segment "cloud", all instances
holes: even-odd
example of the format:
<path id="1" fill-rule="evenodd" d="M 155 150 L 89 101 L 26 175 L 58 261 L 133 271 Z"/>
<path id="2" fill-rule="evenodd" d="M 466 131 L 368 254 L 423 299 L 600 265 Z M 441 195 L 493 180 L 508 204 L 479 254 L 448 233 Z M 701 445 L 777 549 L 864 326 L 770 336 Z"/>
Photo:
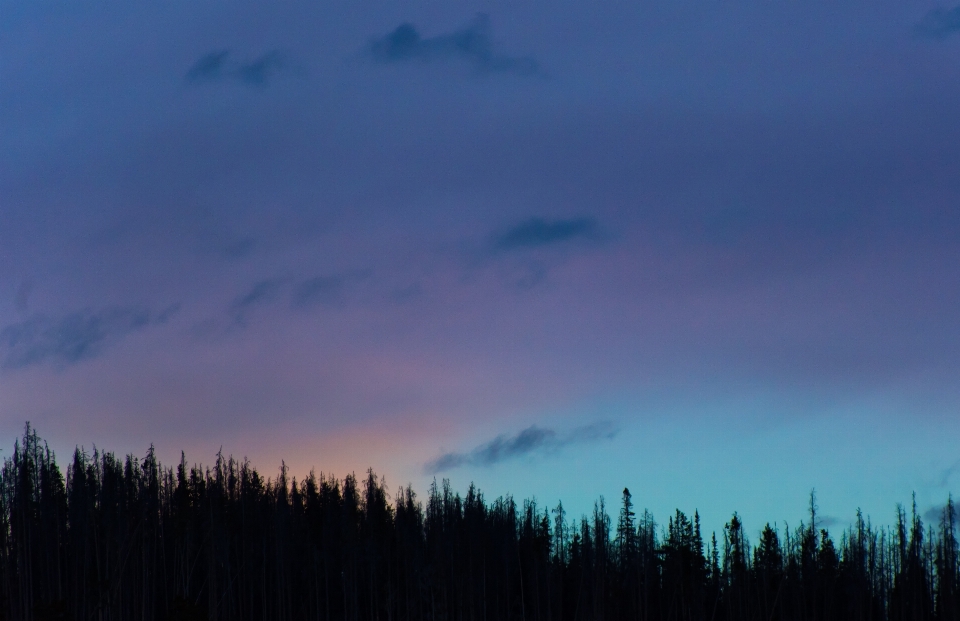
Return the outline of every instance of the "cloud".
<path id="1" fill-rule="evenodd" d="M 179 304 L 174 304 L 156 313 L 137 307 L 110 307 L 97 312 L 86 309 L 55 319 L 38 314 L 22 322 L 10 325 L 0 330 L 0 350 L 2 354 L 2 367 L 6 369 L 20 369 L 49 362 L 62 368 L 98 356 L 110 345 L 120 341 L 127 335 L 151 326 L 165 323 L 179 311 Z"/>
<path id="2" fill-rule="evenodd" d="M 344 285 L 344 278 L 337 276 L 317 276 L 299 284 L 294 293 L 294 305 L 300 307 L 306 307 L 318 304 L 327 304 L 336 301 L 341 295 Z"/>
<path id="3" fill-rule="evenodd" d="M 249 85 L 260 86 L 265 85 L 270 78 L 286 69 L 287 65 L 285 56 L 281 53 L 274 50 L 267 53 L 249 62 L 240 64 L 236 69 L 237 77 L 244 83 Z"/>
<path id="4" fill-rule="evenodd" d="M 817 515 L 816 524 L 818 529 L 825 529 L 829 531 L 832 528 L 846 524 L 845 520 L 832 516 Z"/>
<path id="5" fill-rule="evenodd" d="M 217 50 L 209 53 L 200 58 L 186 73 L 185 80 L 191 84 L 199 84 L 223 81 L 234 81 L 252 87 L 264 87 L 273 77 L 288 72 L 290 64 L 285 54 L 277 50 L 271 50 L 252 60 L 240 62 L 231 60 L 229 50 Z"/>
<path id="6" fill-rule="evenodd" d="M 947 503 L 946 502 L 941 505 L 931 507 L 921 515 L 926 526 L 938 526 L 946 516 Z M 954 513 L 955 521 L 959 517 L 957 513 L 957 508 L 954 504 Z"/>
<path id="7" fill-rule="evenodd" d="M 391 32 L 370 42 L 366 50 L 370 57 L 378 63 L 385 64 L 416 61 L 421 62 L 459 60 L 473 65 L 476 70 L 482 73 L 505 72 L 531 76 L 540 72 L 538 64 L 532 57 L 517 57 L 497 53 L 493 48 L 490 21 L 488 15 L 480 14 L 467 27 L 451 33 L 428 38 L 422 37 L 414 25 L 404 22 Z"/>
<path id="8" fill-rule="evenodd" d="M 495 250 L 506 251 L 535 248 L 559 244 L 578 239 L 595 239 L 598 233 L 596 221 L 590 218 L 565 219 L 550 221 L 539 218 L 532 218 L 494 237 L 493 246 Z"/>
<path id="9" fill-rule="evenodd" d="M 939 39 L 943 39 L 955 33 L 960 32 L 960 5 L 951 9 L 946 9 L 942 7 L 935 8 L 927 13 L 924 17 L 915 27 L 915 32 L 920 36 Z"/>
<path id="10" fill-rule="evenodd" d="M 246 319 L 246 315 L 252 308 L 273 302 L 278 296 L 281 288 L 284 283 L 284 279 L 280 278 L 272 278 L 259 281 L 246 293 L 237 297 L 231 305 L 230 311 L 233 316 L 236 323 L 244 323 Z"/>
<path id="11" fill-rule="evenodd" d="M 245 325 L 250 312 L 255 308 L 274 304 L 288 295 L 293 308 L 303 309 L 325 304 L 332 304 L 340 299 L 348 283 L 365 275 L 361 273 L 360 275 L 322 275 L 291 283 L 291 278 L 282 276 L 268 278 L 257 282 L 245 293 L 236 297 L 229 307 L 229 313 L 233 318 L 235 324 Z"/>
<path id="12" fill-rule="evenodd" d="M 582 251 L 588 246 L 594 248 L 609 239 L 600 228 L 595 219 L 588 217 L 550 220 L 534 217 L 510 226 L 492 231 L 477 249 L 475 266 L 493 267 L 502 282 L 511 289 L 522 291 L 530 290 L 546 280 L 553 268 L 565 261 L 573 250 Z"/>
<path id="13" fill-rule="evenodd" d="M 555 451 L 568 445 L 596 441 L 603 439 L 612 439 L 619 431 L 610 423 L 604 421 L 576 428 L 561 435 L 555 430 L 531 426 L 513 436 L 501 435 L 467 453 L 448 452 L 424 465 L 424 469 L 427 474 L 434 474 L 467 465 L 488 466 L 507 460 L 536 453 Z"/>
<path id="14" fill-rule="evenodd" d="M 960 459 L 940 472 L 940 488 L 947 488 L 950 480 L 954 474 L 960 472 Z"/>
<path id="15" fill-rule="evenodd" d="M 211 51 L 199 59 L 188 71 L 185 77 L 187 81 L 193 83 L 220 80 L 226 73 L 226 69 L 227 57 L 229 53 L 227 50 Z"/>

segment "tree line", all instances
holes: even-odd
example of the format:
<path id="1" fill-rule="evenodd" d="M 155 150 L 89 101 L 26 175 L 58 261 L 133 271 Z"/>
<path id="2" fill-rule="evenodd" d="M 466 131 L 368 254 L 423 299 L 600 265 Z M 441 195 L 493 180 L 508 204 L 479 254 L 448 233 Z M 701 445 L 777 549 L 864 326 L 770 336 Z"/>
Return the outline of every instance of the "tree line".
<path id="1" fill-rule="evenodd" d="M 720 532 L 704 538 L 696 511 L 691 518 L 679 510 L 659 525 L 648 511 L 638 513 L 626 488 L 615 510 L 599 499 L 591 514 L 572 519 L 560 504 L 551 508 L 507 496 L 488 501 L 472 484 L 462 497 L 445 481 L 433 484 L 422 502 L 408 485 L 391 495 L 374 471 L 341 479 L 312 473 L 298 482 L 283 465 L 275 478 L 265 478 L 248 462 L 218 455 L 212 467 L 160 464 L 152 447 L 143 458 L 77 449 L 64 471 L 50 449 L 29 426 L 0 470 L 0 619 L 24 621 L 67 620 L 486 621 L 827 621 L 831 620 L 960 621 L 960 568 L 953 501 L 949 498 L 937 524 L 925 525 L 914 506 L 909 514 L 899 506 L 893 527 L 875 527 L 858 512 L 854 524 L 836 538 L 818 525 L 815 500 L 811 494 L 809 521 L 792 530 L 767 524 L 752 543 L 736 513 Z"/>

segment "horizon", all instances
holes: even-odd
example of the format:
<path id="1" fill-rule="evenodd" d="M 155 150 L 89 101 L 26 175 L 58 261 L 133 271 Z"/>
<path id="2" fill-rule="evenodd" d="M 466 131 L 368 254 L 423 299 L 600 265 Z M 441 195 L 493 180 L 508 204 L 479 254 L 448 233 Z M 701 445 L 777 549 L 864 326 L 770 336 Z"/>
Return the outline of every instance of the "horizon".
<path id="1" fill-rule="evenodd" d="M 218 449 L 272 469 L 284 459 L 294 473 L 374 470 L 392 483 L 424 490 L 435 475 L 462 491 L 473 481 L 489 495 L 568 502 L 577 515 L 626 487 L 656 516 L 697 509 L 715 531 L 738 510 L 753 537 L 767 518 L 798 525 L 814 488 L 824 519 L 846 524 L 858 509 L 885 525 L 915 492 L 920 514 L 929 515 L 960 489 L 960 147 L 960 7 L 919 0 L 783 3 L 670 1 L 602 4 L 478 0 L 472 3 L 332 2 L 0 0 L 0 447 L 9 450 L 29 419 L 62 457 L 81 445 L 141 456 L 152 442 L 165 464 L 180 457 L 210 464 Z"/>
<path id="2" fill-rule="evenodd" d="M 132 457 L 140 463 L 152 449 L 159 466 L 165 471 L 175 472 L 182 460 L 188 471 L 196 470 L 204 476 L 210 476 L 211 470 L 220 458 L 239 465 L 246 464 L 263 476 L 266 484 L 276 486 L 282 475 L 287 477 L 288 485 L 302 487 L 308 478 L 332 480 L 342 483 L 349 475 L 361 482 L 367 474 L 374 474 L 383 486 L 389 503 L 393 504 L 402 499 L 405 490 L 413 490 L 421 507 L 432 486 L 449 484 L 452 492 L 458 497 L 465 497 L 467 490 L 473 488 L 486 502 L 511 498 L 521 506 L 527 501 L 536 501 L 551 512 L 560 502 L 572 525 L 589 517 L 599 503 L 604 503 L 607 498 L 618 499 L 627 485 L 616 495 L 607 496 L 600 494 L 586 504 L 574 493 L 574 503 L 564 503 L 564 497 L 545 501 L 535 494 L 522 496 L 509 492 L 490 495 L 472 480 L 462 487 L 455 486 L 450 477 L 433 475 L 432 481 L 421 489 L 409 482 L 391 485 L 385 476 L 372 467 L 340 473 L 313 468 L 305 473 L 294 473 L 283 459 L 274 472 L 260 471 L 257 464 L 244 457 L 238 457 L 222 449 L 208 462 L 191 460 L 183 450 L 179 459 L 165 461 L 152 443 L 142 455 L 132 453 L 122 454 L 94 444 L 90 450 L 78 445 L 69 454 L 68 461 L 57 459 L 58 452 L 50 447 L 53 456 L 66 481 L 69 467 L 77 450 L 92 460 L 95 454 L 103 455 L 112 454 L 123 462 Z M 746 543 L 752 545 L 767 525 L 778 532 L 788 532 L 809 527 L 811 502 L 815 503 L 817 529 L 823 529 L 836 539 L 844 535 L 848 529 L 853 528 L 861 511 L 859 506 L 852 516 L 823 515 L 817 489 L 810 489 L 804 502 L 805 515 L 798 522 L 772 516 L 762 517 L 747 515 L 735 508 L 718 523 L 712 514 L 707 521 L 696 506 L 686 508 L 677 506 L 661 512 L 670 519 L 675 511 L 681 511 L 692 519 L 694 515 L 698 515 L 706 533 L 722 533 L 732 517 L 736 516 L 743 526 Z M 940 503 L 926 509 L 916 504 L 916 493 L 912 492 L 910 502 L 899 500 L 891 504 L 890 513 L 894 516 L 903 511 L 912 504 L 917 518 L 921 519 L 925 527 L 937 527 L 947 504 L 953 499 L 951 493 Z M 632 493 L 638 514 L 649 512 L 661 534 L 666 533 L 667 523 L 658 521 L 657 512 L 644 505 L 642 496 Z M 862 511 L 862 517 L 868 525 L 884 530 L 891 528 L 895 520 L 876 519 L 868 513 Z M 49 447 L 49 443 L 27 422 L 25 429 L 37 434 L 39 440 Z M 22 437 L 15 440 L 14 446 L 22 446 Z"/>

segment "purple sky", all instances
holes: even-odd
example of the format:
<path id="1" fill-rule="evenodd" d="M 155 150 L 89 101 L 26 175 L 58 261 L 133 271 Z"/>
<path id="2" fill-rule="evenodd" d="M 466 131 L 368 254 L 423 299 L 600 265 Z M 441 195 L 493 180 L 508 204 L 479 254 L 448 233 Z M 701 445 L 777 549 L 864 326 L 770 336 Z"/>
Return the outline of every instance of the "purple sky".
<path id="1" fill-rule="evenodd" d="M 960 7 L 918 1 L 710 2 L 421 2 L 0 0 L 0 443 L 6 453 L 28 419 L 65 460 L 76 444 L 142 455 L 152 441 L 163 459 L 210 463 L 220 447 L 271 474 L 283 458 L 295 473 L 377 470 L 394 486 L 447 477 L 462 491 L 473 480 L 490 496 L 509 493 L 586 512 L 601 493 L 614 506 L 624 485 L 662 520 L 678 506 L 717 528 L 737 509 L 753 529 L 767 520 L 800 522 L 811 487 L 829 524 L 844 525 L 859 507 L 884 524 L 914 490 L 924 512 L 960 488 Z"/>

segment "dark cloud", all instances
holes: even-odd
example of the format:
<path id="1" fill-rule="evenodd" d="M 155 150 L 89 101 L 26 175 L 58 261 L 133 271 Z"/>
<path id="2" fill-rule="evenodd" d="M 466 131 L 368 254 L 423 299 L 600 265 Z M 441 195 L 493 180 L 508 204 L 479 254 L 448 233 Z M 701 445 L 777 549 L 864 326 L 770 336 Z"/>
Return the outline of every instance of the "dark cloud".
<path id="1" fill-rule="evenodd" d="M 511 438 L 502 435 L 475 450 L 472 454 L 472 462 L 481 465 L 491 465 L 509 458 L 527 454 L 543 447 L 548 442 L 554 441 L 557 435 L 555 431 L 531 426 Z"/>
<path id="2" fill-rule="evenodd" d="M 195 83 L 219 80 L 225 76 L 226 72 L 227 57 L 230 53 L 226 50 L 219 50 L 210 52 L 199 59 L 188 71 L 185 78 L 188 82 Z"/>
<path id="3" fill-rule="evenodd" d="M 470 463 L 470 459 L 468 455 L 460 453 L 445 453 L 438 458 L 427 463 L 424 467 L 425 474 L 434 474 L 454 469 L 464 465 Z"/>
<path id="4" fill-rule="evenodd" d="M 613 438 L 618 432 L 610 422 L 600 422 L 574 429 L 562 435 L 554 430 L 532 426 L 525 429 L 514 436 L 501 435 L 467 453 L 446 453 L 426 464 L 424 468 L 427 474 L 434 474 L 466 465 L 489 466 L 513 458 L 536 453 L 557 450 L 567 445 Z"/>
<path id="5" fill-rule="evenodd" d="M 943 521 L 946 516 L 947 508 L 947 503 L 942 504 L 944 505 L 934 506 L 930 508 L 921 515 L 926 525 L 931 526 L 939 525 Z M 954 517 L 955 523 L 958 519 L 956 505 L 954 505 Z"/>
<path id="6" fill-rule="evenodd" d="M 61 368 L 100 355 L 106 347 L 123 339 L 126 335 L 167 321 L 177 313 L 179 305 L 175 304 L 155 314 L 146 309 L 134 307 L 112 307 L 96 312 L 86 309 L 58 318 L 53 318 L 38 314 L 25 321 L 7 326 L 0 333 L 0 349 L 2 353 L 2 367 L 8 369 L 20 369 L 49 362 Z"/>
<path id="7" fill-rule="evenodd" d="M 325 304 L 335 302 L 340 296 L 344 286 L 344 279 L 339 276 L 317 276 L 299 284 L 294 293 L 294 305 L 300 307 L 312 306 L 318 304 Z"/>
<path id="8" fill-rule="evenodd" d="M 290 278 L 281 276 L 258 281 L 245 293 L 237 297 L 230 306 L 229 312 L 236 324 L 244 325 L 250 312 L 259 307 L 274 304 L 288 295 L 292 307 L 303 309 L 326 304 L 333 304 L 341 298 L 344 290 L 351 281 L 365 275 L 348 274 L 346 275 L 321 275 L 297 282 L 291 282 Z"/>
<path id="9" fill-rule="evenodd" d="M 230 307 L 230 311 L 236 323 L 244 323 L 246 319 L 246 315 L 252 308 L 273 302 L 278 296 L 284 281 L 282 278 L 273 278 L 259 281 L 246 293 L 236 298 Z"/>
<path id="10" fill-rule="evenodd" d="M 943 39 L 955 33 L 960 32 L 960 5 L 951 9 L 940 7 L 934 9 L 928 12 L 915 28 L 916 33 L 920 36 L 939 39 Z"/>
<path id="11" fill-rule="evenodd" d="M 366 51 L 375 61 L 384 64 L 415 61 L 421 62 L 458 60 L 470 63 L 480 72 L 508 72 L 524 75 L 533 75 L 539 73 L 538 63 L 532 57 L 518 57 L 501 54 L 493 49 L 489 16 L 481 14 L 463 29 L 450 33 L 428 38 L 423 38 L 413 24 L 403 23 L 391 32 L 370 42 Z"/>
<path id="12" fill-rule="evenodd" d="M 590 218 L 582 218 L 548 221 L 541 218 L 532 218 L 496 236 L 493 241 L 493 247 L 500 251 L 535 248 L 552 245 L 579 239 L 587 239 L 596 238 L 598 232 L 596 221 Z"/>
<path id="13" fill-rule="evenodd" d="M 826 516 L 818 515 L 816 522 L 817 528 L 825 529 L 829 531 L 832 528 L 839 526 L 845 525 L 845 521 L 839 518 L 832 516 Z"/>
<path id="14" fill-rule="evenodd" d="M 188 83 L 198 84 L 222 81 L 235 81 L 253 87 L 261 87 L 266 86 L 270 79 L 287 71 L 290 67 L 287 57 L 281 52 L 277 50 L 270 51 L 252 60 L 246 61 L 232 61 L 228 50 L 217 50 L 209 53 L 200 58 L 187 72 L 185 78 Z"/>

